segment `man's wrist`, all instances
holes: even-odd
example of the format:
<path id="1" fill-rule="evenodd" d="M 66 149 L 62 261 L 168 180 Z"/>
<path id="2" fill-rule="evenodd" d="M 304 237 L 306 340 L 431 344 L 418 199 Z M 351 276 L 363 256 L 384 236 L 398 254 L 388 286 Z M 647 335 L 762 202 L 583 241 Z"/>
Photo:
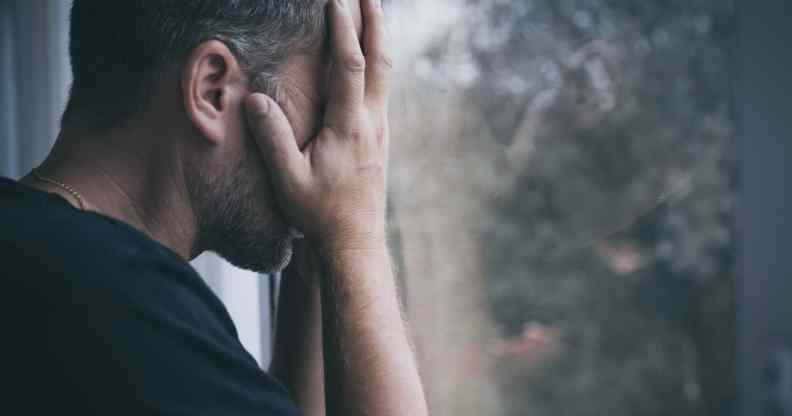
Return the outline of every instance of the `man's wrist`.
<path id="1" fill-rule="evenodd" d="M 328 266 L 346 268 L 356 264 L 360 266 L 370 267 L 370 262 L 377 264 L 390 264 L 390 254 L 385 230 L 383 226 L 382 231 L 358 232 L 343 235 L 339 234 L 331 238 L 320 239 L 316 243 L 316 253 L 320 262 L 324 267 Z"/>
<path id="2" fill-rule="evenodd" d="M 324 254 L 339 255 L 349 252 L 374 251 L 387 251 L 387 236 L 384 218 L 367 221 L 357 221 L 337 227 L 334 231 L 319 236 L 315 239 L 316 247 L 320 255 Z"/>
<path id="3" fill-rule="evenodd" d="M 331 238 L 320 240 L 317 244 L 317 255 L 324 257 L 330 256 L 335 257 L 358 256 L 364 253 L 369 253 L 373 254 L 380 253 L 388 253 L 387 239 L 384 232 L 383 233 L 348 236 L 335 238 Z"/>

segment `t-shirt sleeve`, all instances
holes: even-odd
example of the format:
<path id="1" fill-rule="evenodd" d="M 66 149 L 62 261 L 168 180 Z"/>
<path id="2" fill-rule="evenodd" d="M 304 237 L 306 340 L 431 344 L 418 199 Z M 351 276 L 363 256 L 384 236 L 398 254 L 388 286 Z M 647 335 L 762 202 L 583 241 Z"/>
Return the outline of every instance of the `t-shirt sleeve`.
<path id="1" fill-rule="evenodd" d="M 242 346 L 226 311 L 197 275 L 181 266 L 161 263 L 141 264 L 137 261 L 106 272 L 115 274 L 79 280 L 88 284 L 72 288 L 72 298 L 62 305 L 62 311 L 56 311 L 48 328 L 50 344 L 58 348 L 51 352 L 56 364 L 52 371 L 63 372 L 58 376 L 68 380 L 75 395 L 71 400 L 89 404 L 95 414 L 231 415 L 297 415 L 298 411 L 282 386 L 262 370 Z"/>

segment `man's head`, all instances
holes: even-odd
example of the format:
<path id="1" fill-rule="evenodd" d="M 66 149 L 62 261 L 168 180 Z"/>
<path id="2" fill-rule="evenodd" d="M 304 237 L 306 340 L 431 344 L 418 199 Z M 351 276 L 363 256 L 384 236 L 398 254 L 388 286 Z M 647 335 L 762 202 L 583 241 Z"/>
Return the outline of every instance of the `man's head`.
<path id="1" fill-rule="evenodd" d="M 152 143 L 164 157 L 175 160 L 184 179 L 187 197 L 195 215 L 197 231 L 194 254 L 207 249 L 216 251 L 238 266 L 263 271 L 275 271 L 284 266 L 290 256 L 293 233 L 278 214 L 269 183 L 269 176 L 245 123 L 242 102 L 251 91 L 264 92 L 276 99 L 284 109 L 302 146 L 312 137 L 321 118 L 328 64 L 324 46 L 326 0 L 127 0 L 118 2 L 102 0 L 75 0 L 72 9 L 70 50 L 74 81 L 63 124 L 86 130 L 103 131 L 134 129 L 145 123 L 149 131 L 162 132 L 168 143 Z M 351 6 L 358 12 L 358 1 L 350 1 Z"/>

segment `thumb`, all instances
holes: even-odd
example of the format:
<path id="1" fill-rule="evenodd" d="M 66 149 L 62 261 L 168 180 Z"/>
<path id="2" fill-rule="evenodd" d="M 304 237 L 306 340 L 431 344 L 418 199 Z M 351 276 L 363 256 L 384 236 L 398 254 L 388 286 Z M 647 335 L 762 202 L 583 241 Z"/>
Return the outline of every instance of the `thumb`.
<path id="1" fill-rule="evenodd" d="M 295 176 L 301 176 L 306 170 L 306 162 L 297 144 L 292 127 L 278 104 L 265 94 L 252 93 L 245 100 L 246 118 L 254 139 L 260 150 L 264 159 L 270 167 L 270 174 L 283 185 L 283 181 Z"/>

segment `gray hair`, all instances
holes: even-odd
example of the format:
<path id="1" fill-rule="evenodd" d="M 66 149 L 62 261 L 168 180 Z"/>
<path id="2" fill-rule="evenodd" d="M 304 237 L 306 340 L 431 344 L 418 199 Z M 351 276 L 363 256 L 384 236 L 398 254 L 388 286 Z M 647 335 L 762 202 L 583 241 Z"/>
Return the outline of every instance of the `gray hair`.
<path id="1" fill-rule="evenodd" d="M 215 39 L 227 45 L 251 80 L 251 89 L 270 91 L 277 83 L 277 68 L 287 56 L 320 42 L 324 33 L 324 6 L 327 0 L 126 0 L 122 1 L 90 0 L 74 0 L 71 13 L 70 52 L 74 82 L 63 119 L 64 123 L 88 124 L 92 127 L 107 128 L 121 123 L 146 106 L 152 84 L 166 71 L 179 68 L 190 51 L 206 40 Z"/>

